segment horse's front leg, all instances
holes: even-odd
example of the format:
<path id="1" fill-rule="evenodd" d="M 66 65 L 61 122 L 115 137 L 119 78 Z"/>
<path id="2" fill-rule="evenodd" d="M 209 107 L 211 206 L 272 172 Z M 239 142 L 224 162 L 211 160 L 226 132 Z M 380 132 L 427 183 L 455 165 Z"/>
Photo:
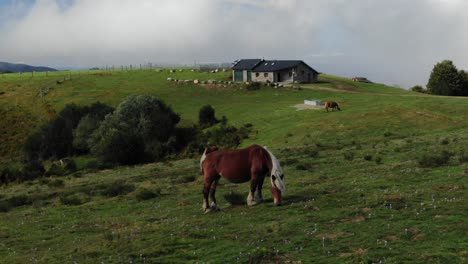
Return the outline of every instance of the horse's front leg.
<path id="1" fill-rule="evenodd" d="M 209 211 L 210 209 L 208 197 L 210 192 L 210 188 L 212 183 L 212 180 L 209 180 L 205 179 L 203 191 L 203 209 L 205 212 L 205 213 Z"/>
<path id="2" fill-rule="evenodd" d="M 218 211 L 220 210 L 219 206 L 217 204 L 215 196 L 216 189 L 218 182 L 220 178 L 221 177 L 217 176 L 212 183 L 211 186 L 209 195 L 212 202 L 211 205 L 211 210 Z"/>
<path id="3" fill-rule="evenodd" d="M 263 202 L 262 188 L 263 186 L 264 180 L 264 176 L 259 179 L 258 178 L 257 190 L 255 198 L 256 202 L 259 203 Z"/>
<path id="4" fill-rule="evenodd" d="M 257 204 L 258 203 L 255 198 L 255 192 L 257 188 L 257 181 L 256 177 L 252 177 L 252 179 L 250 183 L 250 190 L 249 194 L 247 198 L 247 205 L 249 206 L 253 206 Z"/>

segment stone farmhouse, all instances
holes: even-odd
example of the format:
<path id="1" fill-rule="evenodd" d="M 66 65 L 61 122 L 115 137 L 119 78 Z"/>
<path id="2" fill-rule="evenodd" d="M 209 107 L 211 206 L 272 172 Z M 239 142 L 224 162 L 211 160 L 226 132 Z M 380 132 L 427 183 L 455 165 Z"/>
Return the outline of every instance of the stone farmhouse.
<path id="1" fill-rule="evenodd" d="M 301 60 L 274 60 L 252 59 L 241 59 L 232 67 L 233 73 L 233 81 L 240 82 L 273 82 L 271 83 L 280 82 L 315 83 L 317 80 L 319 72 L 318 72 Z"/>

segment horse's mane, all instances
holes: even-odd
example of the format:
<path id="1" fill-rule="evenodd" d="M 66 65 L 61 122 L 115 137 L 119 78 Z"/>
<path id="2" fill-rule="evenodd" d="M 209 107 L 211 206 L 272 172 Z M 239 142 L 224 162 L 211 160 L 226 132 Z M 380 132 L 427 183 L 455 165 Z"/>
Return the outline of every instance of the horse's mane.
<path id="1" fill-rule="evenodd" d="M 203 172 L 203 162 L 205 161 L 206 157 L 206 155 L 212 152 L 219 150 L 220 149 L 216 146 L 209 146 L 207 147 L 206 147 L 201 157 L 200 162 L 200 167 L 202 174 Z"/>
<path id="2" fill-rule="evenodd" d="M 283 171 L 282 169 L 279 161 L 273 154 L 266 146 L 263 146 L 263 147 L 268 153 L 270 157 L 272 164 L 271 173 L 271 177 L 272 176 L 276 176 L 275 177 L 277 181 L 276 187 L 283 193 L 285 192 L 285 185 L 283 179 L 281 179 L 282 174 L 283 176 Z M 271 178 L 271 182 L 272 186 L 274 186 L 274 182 L 272 178 L 272 177 Z"/>
<path id="3" fill-rule="evenodd" d="M 203 162 L 205 161 L 206 157 L 207 148 L 206 147 L 201 157 L 200 162 L 200 170 L 203 174 Z"/>

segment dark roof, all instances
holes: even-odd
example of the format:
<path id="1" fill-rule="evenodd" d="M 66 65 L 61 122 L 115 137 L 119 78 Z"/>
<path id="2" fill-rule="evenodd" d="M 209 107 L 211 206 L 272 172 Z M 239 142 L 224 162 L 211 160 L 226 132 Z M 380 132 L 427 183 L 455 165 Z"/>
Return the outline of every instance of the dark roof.
<path id="1" fill-rule="evenodd" d="M 242 59 L 235 64 L 232 68 L 234 70 L 250 70 L 256 72 L 273 72 L 277 71 L 284 70 L 296 67 L 301 64 L 305 65 L 309 69 L 318 74 L 318 72 L 301 60 L 273 60 L 251 59 Z"/>
<path id="2" fill-rule="evenodd" d="M 319 73 L 301 60 L 265 60 L 256 67 L 253 71 L 256 72 L 272 72 L 277 71 L 284 70 L 296 67 L 302 64 L 311 70 L 316 73 Z"/>
<path id="3" fill-rule="evenodd" d="M 263 61 L 264 60 L 258 59 L 243 59 L 239 61 L 231 68 L 234 70 L 251 70 L 255 68 L 259 63 Z"/>

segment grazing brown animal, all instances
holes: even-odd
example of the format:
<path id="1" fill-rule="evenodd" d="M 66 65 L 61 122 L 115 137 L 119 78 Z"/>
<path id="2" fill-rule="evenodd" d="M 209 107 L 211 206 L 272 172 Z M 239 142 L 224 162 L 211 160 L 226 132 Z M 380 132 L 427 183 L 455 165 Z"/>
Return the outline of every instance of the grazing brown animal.
<path id="1" fill-rule="evenodd" d="M 341 111 L 340 107 L 339 107 L 338 103 L 337 103 L 333 101 L 326 101 L 325 104 L 325 108 L 328 113 L 328 109 L 331 108 L 333 112 L 336 109 L 340 111 Z"/>
<path id="2" fill-rule="evenodd" d="M 284 175 L 279 162 L 273 154 L 267 149 L 258 145 L 253 145 L 247 148 L 236 150 L 212 150 L 215 148 L 207 148 L 204 153 L 200 161 L 204 179 L 203 198 L 203 208 L 205 212 L 214 211 L 218 211 L 219 208 L 216 202 L 215 193 L 219 179 L 223 177 L 234 183 L 242 183 L 250 180 L 250 191 L 246 201 L 249 206 L 259 203 L 263 200 L 262 193 L 262 188 L 265 176 L 269 176 L 271 181 L 273 200 L 276 205 L 281 205 L 281 194 L 285 192 Z M 211 198 L 211 205 L 208 203 Z"/>

